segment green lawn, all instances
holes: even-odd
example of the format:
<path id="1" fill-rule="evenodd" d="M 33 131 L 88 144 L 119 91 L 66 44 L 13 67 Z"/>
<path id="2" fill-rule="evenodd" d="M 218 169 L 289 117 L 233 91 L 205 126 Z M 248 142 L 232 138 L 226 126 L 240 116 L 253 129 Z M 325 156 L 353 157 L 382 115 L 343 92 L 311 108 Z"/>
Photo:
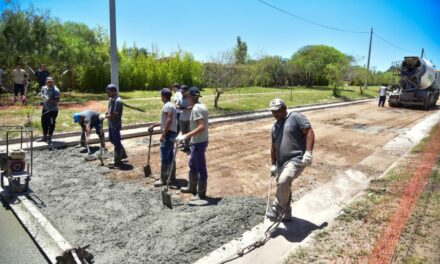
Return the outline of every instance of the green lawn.
<path id="1" fill-rule="evenodd" d="M 202 90 L 202 97 L 200 101 L 207 105 L 211 117 L 231 113 L 267 109 L 270 100 L 274 98 L 282 98 L 288 106 L 295 106 L 322 103 L 338 102 L 364 98 L 371 98 L 377 96 L 378 87 L 369 87 L 361 96 L 359 92 L 359 87 L 345 87 L 342 89 L 339 97 L 334 97 L 332 91 L 332 87 L 321 87 L 305 88 L 305 87 L 283 88 L 245 87 L 247 88 L 238 88 L 227 91 L 220 97 L 218 109 L 214 109 L 214 99 L 215 89 L 211 88 L 206 88 Z M 123 120 L 123 125 L 132 124 L 137 124 L 159 120 L 162 104 L 160 97 L 159 91 L 135 91 L 125 92 L 121 91 L 121 96 L 127 105 L 124 109 Z M 0 118 L 2 125 L 29 125 L 37 129 L 37 134 L 41 131 L 40 118 L 41 110 L 38 104 L 39 98 L 31 95 L 27 97 L 30 105 L 16 107 L 12 109 L 8 108 L 0 109 Z M 56 132 L 76 131 L 80 130 L 78 125 L 73 123 L 72 118 L 73 113 L 79 111 L 80 104 L 77 109 L 73 107 L 66 108 L 60 107 L 59 116 L 57 120 L 57 125 Z M 107 97 L 105 93 L 99 94 L 71 92 L 62 93 L 62 102 L 68 102 L 82 104 L 92 100 L 99 101 L 105 106 L 107 103 Z M 30 116 L 30 124 L 28 121 Z"/>

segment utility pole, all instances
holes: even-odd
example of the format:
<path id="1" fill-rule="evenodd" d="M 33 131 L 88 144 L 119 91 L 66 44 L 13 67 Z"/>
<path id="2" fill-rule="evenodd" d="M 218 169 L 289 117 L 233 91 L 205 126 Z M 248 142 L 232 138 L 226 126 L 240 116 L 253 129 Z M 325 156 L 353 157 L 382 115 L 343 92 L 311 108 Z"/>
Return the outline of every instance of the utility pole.
<path id="1" fill-rule="evenodd" d="M 115 0 L 109 0 L 110 10 L 110 42 L 111 64 L 111 83 L 115 85 L 116 85 L 118 92 L 119 92 L 118 69 L 117 51 L 116 32 L 116 17 L 115 4 Z"/>
<path id="2" fill-rule="evenodd" d="M 370 62 L 371 50 L 372 42 L 373 28 L 371 28 L 370 37 L 369 48 L 367 64 L 367 74 L 365 84 L 365 89 L 367 88 L 367 84 L 370 71 L 369 72 Z"/>

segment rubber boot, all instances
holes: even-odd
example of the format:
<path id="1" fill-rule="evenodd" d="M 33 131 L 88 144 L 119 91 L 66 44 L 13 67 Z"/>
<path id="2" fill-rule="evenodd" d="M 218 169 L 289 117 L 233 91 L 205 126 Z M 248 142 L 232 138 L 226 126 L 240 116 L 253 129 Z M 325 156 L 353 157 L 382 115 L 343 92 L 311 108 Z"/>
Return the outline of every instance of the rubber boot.
<path id="1" fill-rule="evenodd" d="M 199 180 L 198 183 L 198 188 L 197 195 L 199 199 L 206 199 L 207 182 L 208 181 L 203 181 Z"/>
<path id="2" fill-rule="evenodd" d="M 161 164 L 161 170 L 160 179 L 159 179 L 154 183 L 154 187 L 160 187 L 165 185 L 166 184 L 169 168 L 166 164 L 162 163 Z"/>
<path id="3" fill-rule="evenodd" d="M 99 137 L 100 141 L 100 145 L 102 149 L 105 149 L 105 136 L 104 135 L 100 135 Z"/>
<path id="4" fill-rule="evenodd" d="M 122 155 L 119 155 L 118 151 L 115 151 L 114 154 L 114 159 L 113 163 L 111 163 L 107 164 L 111 167 L 118 167 L 122 165 L 121 156 Z"/>
<path id="5" fill-rule="evenodd" d="M 198 194 L 197 193 L 197 188 L 198 178 L 196 174 L 194 172 L 190 171 L 189 172 L 189 185 L 186 187 L 181 188 L 181 192 L 184 193 L 191 193 L 194 195 Z"/>
<path id="6" fill-rule="evenodd" d="M 124 147 L 122 147 L 121 152 L 121 159 L 127 159 L 128 157 Z"/>

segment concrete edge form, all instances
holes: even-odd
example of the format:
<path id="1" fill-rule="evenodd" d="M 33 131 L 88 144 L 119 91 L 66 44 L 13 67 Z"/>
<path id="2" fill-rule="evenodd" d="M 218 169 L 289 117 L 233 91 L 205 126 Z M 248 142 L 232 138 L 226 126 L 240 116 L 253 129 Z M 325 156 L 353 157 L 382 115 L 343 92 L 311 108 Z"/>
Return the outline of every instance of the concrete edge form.
<path id="1" fill-rule="evenodd" d="M 352 168 L 333 176 L 331 181 L 313 190 L 291 205 L 294 216 L 293 223 L 283 223 L 277 228 L 281 230 L 278 235 L 267 241 L 265 245 L 257 248 L 245 255 L 232 257 L 241 249 L 258 240 L 269 223 L 261 223 L 245 233 L 239 238 L 228 242 L 197 261 L 196 264 L 227 263 L 282 263 L 285 258 L 290 255 L 295 248 L 307 245 L 311 238 L 310 233 L 322 227 L 324 223 L 330 225 L 339 214 L 342 208 L 364 192 L 371 180 L 382 177 L 395 167 L 397 163 L 404 159 L 415 145 L 421 141 L 440 120 L 440 111 L 436 111 L 413 126 L 407 131 L 395 137 L 380 149 L 360 162 Z M 384 155 L 391 158 L 383 160 Z"/>
<path id="2" fill-rule="evenodd" d="M 34 204 L 34 203 L 25 196 L 22 195 L 18 196 L 10 196 L 5 193 L 7 192 L 0 187 L 0 193 L 2 197 L 8 204 L 18 220 L 22 223 L 23 226 L 37 244 L 38 246 L 45 255 L 46 259 L 52 263 L 56 263 L 56 257 L 61 256 L 64 251 L 72 248 L 71 244 L 70 244 L 39 210 Z"/>

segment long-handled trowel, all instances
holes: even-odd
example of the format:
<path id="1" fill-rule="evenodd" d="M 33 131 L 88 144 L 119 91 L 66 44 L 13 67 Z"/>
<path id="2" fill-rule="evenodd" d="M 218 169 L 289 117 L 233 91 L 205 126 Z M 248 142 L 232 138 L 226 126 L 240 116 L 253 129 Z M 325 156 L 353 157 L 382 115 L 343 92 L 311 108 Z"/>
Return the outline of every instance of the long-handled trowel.
<path id="1" fill-rule="evenodd" d="M 164 205 L 172 209 L 171 194 L 168 193 L 169 186 L 172 172 L 175 165 L 176 153 L 177 155 L 178 149 L 178 144 L 176 140 L 175 146 L 175 150 L 174 154 L 173 159 L 171 162 L 170 168 L 168 172 L 168 175 L 166 185 L 164 189 L 161 193 L 163 206 Z"/>

